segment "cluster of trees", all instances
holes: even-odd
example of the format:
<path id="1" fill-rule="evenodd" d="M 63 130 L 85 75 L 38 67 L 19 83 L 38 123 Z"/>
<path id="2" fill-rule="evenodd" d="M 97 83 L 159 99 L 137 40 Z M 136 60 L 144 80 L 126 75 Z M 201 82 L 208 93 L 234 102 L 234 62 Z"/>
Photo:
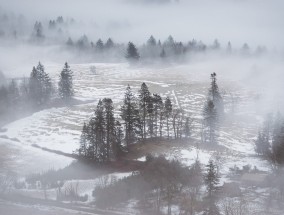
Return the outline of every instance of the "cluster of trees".
<path id="1" fill-rule="evenodd" d="M 160 95 L 156 94 L 151 94 L 146 84 L 142 83 L 141 88 L 136 97 L 129 86 L 127 86 L 123 102 L 120 109 L 120 119 L 114 119 L 114 107 L 111 99 L 107 98 L 99 101 L 94 116 L 90 119 L 89 123 L 84 125 L 83 128 L 80 142 L 81 142 L 78 152 L 81 156 L 99 161 L 108 161 L 114 158 L 115 160 L 121 151 L 129 151 L 129 146 L 139 140 L 144 141 L 148 138 L 161 138 L 165 137 L 178 139 L 191 137 L 192 120 L 184 110 L 180 108 L 174 108 L 169 97 L 166 97 L 164 101 Z"/>
<path id="2" fill-rule="evenodd" d="M 67 62 L 65 64 L 63 69 L 60 74 L 58 85 L 58 90 L 56 90 L 54 85 L 49 75 L 45 70 L 44 66 L 39 62 L 37 66 L 33 68 L 29 78 L 17 79 L 12 79 L 8 84 L 4 82 L 0 88 L 0 115 L 4 116 L 8 112 L 12 110 L 14 115 L 17 110 L 23 111 L 26 107 L 26 109 L 34 108 L 32 109 L 39 109 L 45 107 L 50 101 L 54 97 L 59 97 L 65 101 L 69 101 L 73 97 L 74 93 L 73 86 L 73 75 Z"/>
<path id="3" fill-rule="evenodd" d="M 172 214 L 172 204 L 179 205 L 181 214 L 194 214 L 198 212 L 205 211 L 205 214 L 215 215 L 220 214 L 215 201 L 218 195 L 219 185 L 219 177 L 215 163 L 211 159 L 204 169 L 197 159 L 190 167 L 186 167 L 176 160 L 166 160 L 164 156 L 154 157 L 148 154 L 145 164 L 140 172 L 129 177 L 109 184 L 102 184 L 96 187 L 92 195 L 96 197 L 96 205 L 100 207 L 106 207 L 115 205 L 133 198 L 140 200 L 147 210 L 146 212 L 156 214 L 161 214 L 163 206 L 166 206 L 168 215 Z M 203 192 L 202 186 L 206 187 L 206 192 Z"/>
<path id="4" fill-rule="evenodd" d="M 152 35 L 145 43 L 139 47 L 132 42 L 130 42 L 127 44 L 120 44 L 114 43 L 110 37 L 105 43 L 99 38 L 96 43 L 89 41 L 88 36 L 84 35 L 79 38 L 77 42 L 75 42 L 69 37 L 66 43 L 68 47 L 75 47 L 81 50 L 94 50 L 93 53 L 100 54 L 108 52 L 108 54 L 113 53 L 121 58 L 127 57 L 125 58 L 131 61 L 138 61 L 139 59 L 143 59 L 143 61 L 151 61 L 154 59 L 159 59 L 176 60 L 180 59 L 181 60 L 188 54 L 201 52 L 205 52 L 206 50 L 217 51 L 221 50 L 221 46 L 218 40 L 214 40 L 213 45 L 206 45 L 201 41 L 197 42 L 196 40 L 189 41 L 187 44 L 180 42 L 175 41 L 171 35 L 163 42 L 156 40 Z M 250 50 L 249 46 L 245 43 L 239 52 L 242 54 L 249 54 Z M 232 53 L 232 46 L 229 41 L 225 50 L 228 53 Z M 258 54 L 264 52 L 265 48 L 259 47 L 256 51 Z"/>
<path id="5" fill-rule="evenodd" d="M 273 114 L 268 114 L 263 124 L 262 129 L 260 129 L 256 140 L 255 143 L 255 149 L 258 154 L 263 156 L 267 159 L 270 160 L 274 167 L 278 169 L 278 168 L 283 166 L 284 164 L 284 122 L 283 118 L 280 113 L 278 113 L 273 116 Z"/>

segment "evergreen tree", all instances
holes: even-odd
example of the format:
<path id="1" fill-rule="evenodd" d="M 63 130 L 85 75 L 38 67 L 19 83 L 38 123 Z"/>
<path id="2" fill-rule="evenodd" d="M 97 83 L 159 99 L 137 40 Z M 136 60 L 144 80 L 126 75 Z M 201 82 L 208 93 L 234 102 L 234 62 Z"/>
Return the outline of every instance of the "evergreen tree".
<path id="1" fill-rule="evenodd" d="M 100 51 L 102 51 L 104 48 L 104 44 L 102 40 L 100 38 L 96 43 L 96 49 Z"/>
<path id="2" fill-rule="evenodd" d="M 44 104 L 48 102 L 52 94 L 53 90 L 52 84 L 48 74 L 45 72 L 44 67 L 40 62 L 36 68 L 34 66 L 31 73 L 29 83 L 29 89 L 30 97 L 34 102 L 35 104 L 40 105 Z"/>
<path id="3" fill-rule="evenodd" d="M 107 49 L 110 49 L 114 47 L 114 43 L 111 38 L 109 38 L 106 43 L 105 46 Z"/>
<path id="4" fill-rule="evenodd" d="M 122 142 L 124 136 L 123 133 L 123 129 L 120 122 L 118 121 L 116 121 L 115 124 L 115 140 L 113 144 L 113 151 L 114 157 L 115 159 L 119 159 L 122 155 L 123 151 L 123 147 Z"/>
<path id="5" fill-rule="evenodd" d="M 217 142 L 218 123 L 218 119 L 217 112 L 214 105 L 213 101 L 209 100 L 205 105 L 203 112 L 204 122 L 204 140 L 205 142 L 209 141 L 209 143 L 216 144 Z"/>
<path id="6" fill-rule="evenodd" d="M 128 85 L 125 93 L 124 100 L 123 104 L 121 108 L 121 117 L 124 121 L 125 125 L 125 140 L 127 149 L 129 149 L 129 145 L 135 141 L 136 140 L 137 132 L 138 121 L 139 117 L 139 113 L 138 108 L 136 103 L 136 99 L 133 94 L 129 85 Z"/>
<path id="7" fill-rule="evenodd" d="M 157 44 L 156 39 L 151 35 L 147 42 L 147 45 L 151 47 L 158 45 Z"/>
<path id="8" fill-rule="evenodd" d="M 164 108 L 164 113 L 166 118 L 167 134 L 168 140 L 169 138 L 169 118 L 171 117 L 172 113 L 172 105 L 171 101 L 169 97 L 166 97 L 166 99 L 164 105 L 165 105 Z"/>
<path id="9" fill-rule="evenodd" d="M 139 91 L 139 107 L 142 120 L 142 129 L 143 127 L 142 135 L 142 139 L 145 139 L 147 135 L 146 132 L 146 120 L 148 115 L 150 100 L 151 98 L 150 93 L 146 84 L 143 82 Z"/>
<path id="10" fill-rule="evenodd" d="M 140 56 L 136 47 L 132 42 L 129 42 L 128 45 L 127 49 L 126 58 L 130 60 L 139 60 Z"/>
<path id="11" fill-rule="evenodd" d="M 66 45 L 71 46 L 75 45 L 74 44 L 73 39 L 72 41 L 71 37 L 69 37 L 66 43 Z"/>
<path id="12" fill-rule="evenodd" d="M 212 100 L 215 107 L 220 118 L 222 116 L 224 112 L 224 108 L 223 99 L 219 91 L 219 89 L 217 83 L 216 73 L 212 73 L 211 76 L 211 86 L 209 90 L 209 99 Z"/>
<path id="13" fill-rule="evenodd" d="M 86 158 L 87 157 L 88 147 L 88 126 L 84 123 L 80 138 L 80 146 L 78 152 L 79 156 L 82 156 Z"/>
<path id="14" fill-rule="evenodd" d="M 36 21 L 36 23 L 34 25 L 34 31 L 33 35 L 38 39 L 40 39 L 44 38 L 43 32 L 43 28 L 41 22 Z"/>
<path id="15" fill-rule="evenodd" d="M 163 110 L 163 105 L 164 107 L 163 101 L 160 95 L 156 94 L 153 94 L 152 103 L 153 101 L 153 107 L 154 123 L 155 121 L 154 127 L 155 135 L 158 136 L 158 132 L 159 122 L 161 127 L 162 125 L 161 121 L 161 117 Z M 160 119 L 160 122 L 159 121 Z"/>
<path id="16" fill-rule="evenodd" d="M 107 148 L 105 144 L 105 126 L 106 124 L 104 116 L 104 108 L 103 103 L 100 99 L 97 106 L 97 107 L 95 111 L 94 125 L 95 139 L 95 153 L 96 159 L 100 162 L 106 162 L 107 160 Z"/>
<path id="17" fill-rule="evenodd" d="M 213 196 L 214 192 L 218 190 L 219 178 L 217 171 L 217 167 L 216 166 L 211 159 L 209 162 L 206 166 L 206 173 L 204 177 L 204 181 L 207 187 L 208 195 L 208 196 L 210 200 Z"/>
<path id="18" fill-rule="evenodd" d="M 60 79 L 58 85 L 59 90 L 58 88 L 59 95 L 62 99 L 67 100 L 71 99 L 72 98 L 74 94 L 73 85 L 73 74 L 70 68 L 70 67 L 67 62 L 66 62 L 63 69 L 60 74 Z"/>
<path id="19" fill-rule="evenodd" d="M 104 98 L 103 101 L 104 110 L 105 126 L 105 140 L 106 154 L 104 160 L 109 162 L 112 154 L 113 145 L 115 144 L 115 120 L 113 110 L 113 104 L 112 100 L 108 98 Z"/>

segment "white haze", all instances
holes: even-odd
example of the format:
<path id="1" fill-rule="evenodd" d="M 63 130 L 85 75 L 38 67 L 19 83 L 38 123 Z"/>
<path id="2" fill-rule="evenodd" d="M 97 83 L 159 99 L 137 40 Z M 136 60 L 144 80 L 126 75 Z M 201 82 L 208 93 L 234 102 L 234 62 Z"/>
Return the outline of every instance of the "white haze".
<path id="1" fill-rule="evenodd" d="M 142 44 L 149 35 L 153 35 L 157 38 L 164 40 L 171 34 L 176 40 L 187 41 L 194 38 L 210 43 L 217 37 L 223 44 L 231 41 L 233 45 L 239 46 L 246 42 L 252 46 L 265 45 L 271 48 L 283 48 L 284 36 L 283 20 L 284 1 L 280 0 L 200 0 L 160 1 L 169 3 L 158 4 L 159 1 L 150 0 L 59 0 L 51 0 L 47 1 L 39 0 L 1 0 L 0 6 L 4 9 L 17 14 L 21 13 L 30 20 L 34 20 L 53 19 L 61 14 L 64 17 L 72 17 L 83 25 L 79 30 L 80 35 L 85 33 L 94 39 L 111 37 L 119 41 L 124 42 L 130 40 Z"/>
<path id="2" fill-rule="evenodd" d="M 245 42 L 249 44 L 252 52 L 259 45 L 266 46 L 270 52 L 260 57 L 250 57 L 235 55 L 227 57 L 221 54 L 215 55 L 203 55 L 198 59 L 190 57 L 188 62 L 191 69 L 209 74 L 213 72 L 220 73 L 219 78 L 226 77 L 234 78 L 252 86 L 258 87 L 265 96 L 265 100 L 273 103 L 273 108 L 281 109 L 283 102 L 272 98 L 283 98 L 284 87 L 283 83 L 284 61 L 283 53 L 284 35 L 284 0 L 269 1 L 265 0 L 196 0 L 162 1 L 161 5 L 158 1 L 136 0 L 51 0 L 47 1 L 35 0 L 0 0 L 2 10 L 16 14 L 23 14 L 31 27 L 26 31 L 31 33 L 33 24 L 36 20 L 46 22 L 61 15 L 65 18 L 74 18 L 77 24 L 75 29 L 69 29 L 70 33 L 77 39 L 85 33 L 91 41 L 96 41 L 99 37 L 105 41 L 109 36 L 116 42 L 124 42 L 133 41 L 141 46 L 151 34 L 163 41 L 171 34 L 176 41 L 186 42 L 194 38 L 210 45 L 216 37 L 221 43 L 223 49 L 230 40 L 234 49 L 239 49 Z M 29 76 L 32 68 L 39 61 L 46 65 L 54 63 L 63 63 L 67 61 L 71 64 L 76 62 L 74 56 L 67 52 L 63 52 L 57 45 L 51 46 L 46 45 L 40 46 L 2 41 L 0 53 L 0 68 L 8 78 Z M 86 59 L 89 63 L 92 59 Z"/>

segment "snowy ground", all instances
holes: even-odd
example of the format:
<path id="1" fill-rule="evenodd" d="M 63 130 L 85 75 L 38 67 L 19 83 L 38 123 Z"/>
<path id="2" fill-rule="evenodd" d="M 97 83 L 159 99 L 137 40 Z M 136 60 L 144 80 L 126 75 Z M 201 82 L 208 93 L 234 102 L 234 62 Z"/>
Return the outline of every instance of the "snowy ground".
<path id="1" fill-rule="evenodd" d="M 258 88 L 242 82 L 240 77 L 236 80 L 232 80 L 232 74 L 226 73 L 227 67 L 214 68 L 214 72 L 203 67 L 201 63 L 194 66 L 174 66 L 163 68 L 139 68 L 131 67 L 127 64 L 70 64 L 74 74 L 75 98 L 88 103 L 69 107 L 47 109 L 4 126 L 5 132 L 0 132 L 0 146 L 2 150 L 1 159 L 1 170 L 5 171 L 10 169 L 22 176 L 35 172 L 42 172 L 52 168 L 61 168 L 71 163 L 73 159 L 43 151 L 31 146 L 34 144 L 51 149 L 68 153 L 72 153 L 78 146 L 79 139 L 82 126 L 92 116 L 98 100 L 107 97 L 112 98 L 117 110 L 122 101 L 126 87 L 129 84 L 134 92 L 138 91 L 143 81 L 147 84 L 152 93 L 159 93 L 164 98 L 169 95 L 176 107 L 181 107 L 194 118 L 194 129 L 192 137 L 195 143 L 200 140 L 200 121 L 202 117 L 202 110 L 207 94 L 210 83 L 209 74 L 217 71 L 220 90 L 224 96 L 226 111 L 230 116 L 220 128 L 219 144 L 224 148 L 218 154 L 222 160 L 221 164 L 222 182 L 230 180 L 226 177 L 230 167 L 237 166 L 241 167 L 248 164 L 261 170 L 269 170 L 269 164 L 257 157 L 254 151 L 254 139 L 264 114 L 268 109 L 268 105 L 264 106 L 260 100 L 262 93 Z M 208 160 L 215 157 L 216 153 L 203 147 L 197 148 L 195 144 L 190 144 L 169 149 L 167 157 L 181 160 L 186 165 L 191 165 L 198 157 L 202 164 L 207 164 Z M 91 196 L 91 192 L 96 184 L 101 183 L 102 178 L 82 181 L 67 181 L 65 185 L 79 183 L 80 194 Z M 56 84 L 61 65 L 46 65 L 46 71 L 50 73 Z M 31 196 L 42 198 L 42 190 L 31 190 L 22 192 Z M 55 198 L 56 190 L 48 190 L 50 198 Z M 90 70 L 91 65 L 96 67 L 96 74 Z M 142 156 L 137 160 L 144 161 L 146 156 Z M 123 176 L 115 174 L 119 178 Z"/>
<path id="2" fill-rule="evenodd" d="M 200 139 L 199 130 L 199 122 L 201 118 L 202 107 L 206 99 L 207 92 L 209 85 L 209 72 L 202 71 L 202 67 L 178 66 L 163 68 L 132 68 L 125 64 L 70 64 L 74 74 L 75 95 L 77 99 L 93 102 L 85 104 L 69 107 L 59 108 L 53 108 L 35 113 L 31 116 L 18 120 L 5 126 L 6 131 L 0 134 L 10 139 L 16 138 L 19 142 L 15 144 L 24 148 L 32 153 L 34 149 L 29 146 L 34 144 L 51 149 L 72 153 L 78 146 L 78 142 L 82 126 L 92 115 L 98 100 L 107 97 L 111 98 L 117 107 L 122 101 L 126 85 L 130 84 L 134 92 L 137 92 L 142 82 L 146 83 L 152 93 L 160 93 L 163 97 L 170 96 L 175 106 L 184 108 L 194 119 L 194 132 L 193 136 L 196 140 Z M 267 170 L 267 164 L 255 157 L 253 141 L 259 125 L 260 117 L 256 111 L 257 102 L 254 98 L 260 93 L 253 91 L 253 88 L 247 88 L 240 84 L 236 81 L 232 81 L 230 76 L 221 70 L 218 81 L 221 92 L 225 95 L 226 108 L 229 113 L 234 109 L 233 117 L 226 125 L 222 126 L 219 139 L 219 144 L 227 147 L 230 153 L 222 154 L 225 160 L 224 165 L 225 173 L 230 166 L 238 165 L 240 166 L 248 164 L 254 165 L 261 169 Z M 196 149 L 191 147 L 177 153 L 175 156 L 179 156 L 186 164 L 190 164 L 196 159 Z M 61 65 L 46 65 L 46 71 L 50 73 L 56 84 Z M 213 153 L 203 150 L 199 152 L 199 158 L 202 163 L 206 163 Z M 64 158 L 64 166 L 73 159 Z M 96 74 L 90 70 L 91 65 L 96 67 Z M 43 157 L 48 157 L 47 153 L 41 152 Z M 58 155 L 51 155 L 55 157 L 63 157 Z M 13 146 L 15 142 L 8 142 Z M 59 166 L 55 164 L 55 169 Z M 43 164 L 42 169 L 46 168 Z M 52 164 L 51 162 L 48 169 Z"/>

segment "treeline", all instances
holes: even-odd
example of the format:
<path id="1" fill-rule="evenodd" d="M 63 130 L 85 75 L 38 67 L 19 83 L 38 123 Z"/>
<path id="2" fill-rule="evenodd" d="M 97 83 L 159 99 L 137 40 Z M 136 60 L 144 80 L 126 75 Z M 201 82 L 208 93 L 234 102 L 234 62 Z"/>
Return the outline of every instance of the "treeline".
<path id="1" fill-rule="evenodd" d="M 70 101 L 74 94 L 73 85 L 73 74 L 67 62 L 65 64 L 62 70 L 59 75 L 60 76 L 58 84 L 58 88 L 55 87 L 49 75 L 45 70 L 44 66 L 39 62 L 37 66 L 33 68 L 29 78 L 24 78 L 19 80 L 13 79 L 9 82 L 6 79 L 6 83 L 2 83 L 0 90 L 0 116 L 10 113 L 14 114 L 18 111 L 33 110 L 41 109 L 47 106 L 50 102 L 52 98 L 60 98 L 66 102 Z"/>
<path id="2" fill-rule="evenodd" d="M 93 116 L 88 123 L 84 124 L 80 140 L 80 146 L 76 153 L 83 158 L 92 160 L 96 162 L 106 162 L 119 159 L 122 155 L 130 150 L 130 145 L 140 141 L 144 142 L 148 139 L 160 139 L 164 138 L 169 139 L 175 139 L 190 138 L 193 127 L 193 120 L 186 111 L 179 107 L 175 107 L 169 97 L 163 98 L 158 94 L 152 94 L 145 83 L 142 83 L 141 87 L 137 95 L 133 93 L 130 86 L 127 86 L 123 101 L 119 109 L 119 116 L 115 117 L 113 102 L 109 97 L 99 101 Z M 204 119 L 202 122 L 202 139 L 204 143 L 217 144 L 218 132 L 218 123 L 224 113 L 223 101 L 218 89 L 215 72 L 211 76 L 212 81 L 207 100 L 204 107 Z"/>
<path id="3" fill-rule="evenodd" d="M 91 41 L 86 35 L 82 35 L 76 42 L 70 36 L 66 43 L 67 47 L 72 48 L 75 50 L 83 50 L 88 51 L 91 53 L 97 54 L 97 56 L 109 56 L 111 52 L 111 54 L 121 58 L 125 57 L 129 60 L 134 60 L 153 61 L 153 59 L 182 60 L 187 56 L 191 54 L 202 53 L 207 51 L 216 52 L 223 50 L 228 54 L 235 52 L 245 55 L 254 54 L 261 54 L 266 51 L 266 47 L 258 47 L 255 51 L 251 50 L 246 42 L 240 49 L 233 49 L 230 41 L 222 48 L 220 43 L 216 38 L 212 45 L 207 45 L 200 41 L 193 39 L 186 43 L 180 41 L 176 41 L 171 35 L 164 41 L 158 40 L 152 36 L 142 45 L 138 46 L 131 42 L 127 44 L 119 44 L 114 42 L 111 38 L 107 39 L 104 44 L 103 39 L 99 39 L 95 42 Z"/>

